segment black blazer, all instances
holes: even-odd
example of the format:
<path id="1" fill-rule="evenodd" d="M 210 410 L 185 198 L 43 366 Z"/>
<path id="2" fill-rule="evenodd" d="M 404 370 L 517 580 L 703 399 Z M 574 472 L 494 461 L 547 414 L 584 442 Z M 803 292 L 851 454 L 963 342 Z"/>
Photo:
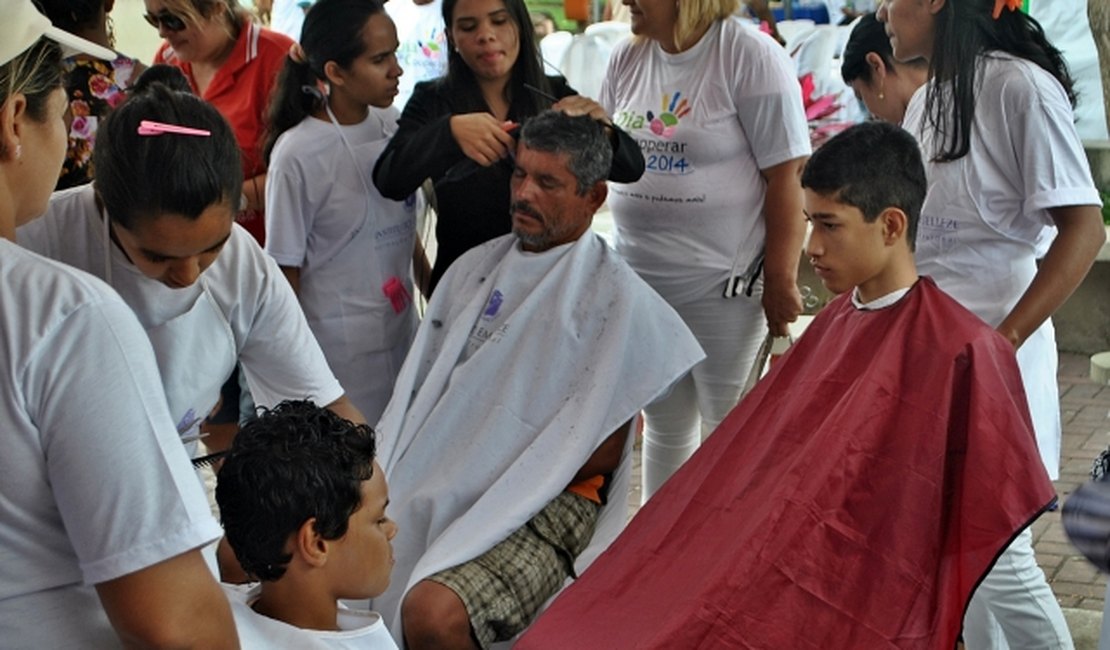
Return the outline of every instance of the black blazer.
<path id="1" fill-rule="evenodd" d="M 376 163 L 373 173 L 374 184 L 385 197 L 401 201 L 413 192 L 428 178 L 433 179 L 438 210 L 436 233 L 438 252 L 431 278 L 433 288 L 450 264 L 470 248 L 512 231 L 509 211 L 512 168 L 507 161 L 487 167 L 464 164 L 468 160 L 450 133 L 449 119 L 452 115 L 472 112 L 473 108 L 465 108 L 461 93 L 453 92 L 446 77 L 417 84 L 401 116 L 398 129 Z M 614 125 L 613 160 L 609 179 L 618 182 L 635 182 L 644 172 L 644 161 L 638 143 Z M 577 94 L 562 77 L 549 77 L 552 94 L 559 98 Z M 510 108 L 508 119 L 520 122 L 520 108 L 515 101 Z"/>

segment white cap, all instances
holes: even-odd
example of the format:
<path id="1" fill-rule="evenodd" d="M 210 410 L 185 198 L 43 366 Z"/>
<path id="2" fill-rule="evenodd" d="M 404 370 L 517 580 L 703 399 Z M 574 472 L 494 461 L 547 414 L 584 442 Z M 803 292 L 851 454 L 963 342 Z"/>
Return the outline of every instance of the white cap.
<path id="1" fill-rule="evenodd" d="M 84 53 L 101 59 L 112 60 L 118 56 L 112 50 L 54 27 L 46 16 L 39 12 L 31 0 L 0 0 L 0 16 L 4 17 L 0 22 L 0 66 L 7 63 L 34 45 L 40 37 L 45 37 L 60 44 L 67 55 L 78 53 Z"/>

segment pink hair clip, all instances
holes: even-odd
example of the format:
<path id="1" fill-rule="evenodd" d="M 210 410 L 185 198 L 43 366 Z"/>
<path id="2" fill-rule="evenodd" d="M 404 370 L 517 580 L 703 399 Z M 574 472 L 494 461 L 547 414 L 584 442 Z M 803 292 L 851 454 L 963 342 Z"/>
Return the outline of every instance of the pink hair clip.
<path id="1" fill-rule="evenodd" d="M 1023 3 L 1022 0 L 995 0 L 995 4 L 992 13 L 992 18 L 997 19 L 1000 17 L 1003 7 L 1011 11 L 1017 11 L 1021 8 Z"/>
<path id="2" fill-rule="evenodd" d="M 139 135 L 148 136 L 153 136 L 165 134 L 172 134 L 207 137 L 211 135 L 210 131 L 146 120 L 141 121 L 137 131 Z"/>

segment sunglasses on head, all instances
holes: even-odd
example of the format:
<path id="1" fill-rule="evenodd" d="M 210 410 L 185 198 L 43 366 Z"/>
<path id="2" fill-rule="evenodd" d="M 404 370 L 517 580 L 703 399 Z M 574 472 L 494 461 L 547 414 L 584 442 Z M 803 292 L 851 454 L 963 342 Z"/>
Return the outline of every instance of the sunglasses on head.
<path id="1" fill-rule="evenodd" d="M 152 14 L 148 13 L 144 14 L 145 20 L 153 27 L 158 28 L 162 28 L 170 32 L 179 32 L 184 30 L 187 26 L 184 19 L 168 11 L 164 11 L 157 14 Z"/>

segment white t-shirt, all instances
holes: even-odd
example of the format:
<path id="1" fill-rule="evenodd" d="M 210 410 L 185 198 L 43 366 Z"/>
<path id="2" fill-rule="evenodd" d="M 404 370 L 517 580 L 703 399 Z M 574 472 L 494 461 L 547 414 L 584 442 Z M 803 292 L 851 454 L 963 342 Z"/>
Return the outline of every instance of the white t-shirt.
<path id="1" fill-rule="evenodd" d="M 743 270 L 760 254 L 766 237 L 762 212 L 766 186 L 759 171 L 810 153 L 810 143 L 799 84 L 788 56 L 776 42 L 731 18 L 715 22 L 695 47 L 675 55 L 665 53 L 655 41 L 637 38 L 618 45 L 610 61 L 600 101 L 616 123 L 640 143 L 647 169 L 638 183 L 610 185 L 609 203 L 616 224 L 616 249 L 643 278 L 672 304 L 680 304 L 722 291 L 735 259 Z"/>
<path id="2" fill-rule="evenodd" d="M 1025 291 L 1036 272 L 1035 257 L 1045 228 L 1054 225 L 1047 208 L 1070 205 L 1100 205 L 1100 199 L 1091 177 L 1089 166 L 1074 126 L 1072 110 L 1062 87 L 1042 68 L 1026 60 L 997 52 L 980 57 L 976 106 L 969 153 L 956 161 L 941 163 L 928 162 L 935 151 L 935 129 L 925 124 L 926 85 L 916 92 L 909 103 L 903 126 L 921 142 L 929 186 L 918 227 L 916 257 L 919 273 L 933 277 L 939 287 L 992 326 L 997 326 Z"/>
<path id="3" fill-rule="evenodd" d="M 373 109 L 360 124 L 340 126 L 310 117 L 280 136 L 273 150 L 266 186 L 267 251 L 280 265 L 300 268 L 300 304 L 331 366 L 346 388 L 349 397 L 370 421 L 377 419 L 392 393 L 392 385 L 415 331 L 417 322 L 410 271 L 415 239 L 415 194 L 404 201 L 385 200 L 370 181 L 371 169 L 395 129 L 397 110 L 392 108 L 384 110 Z M 395 306 L 382 288 L 392 277 L 404 287 L 407 297 Z"/>
<path id="4" fill-rule="evenodd" d="M 192 376 L 162 362 L 172 352 L 155 347 L 163 378 L 185 376 L 191 385 L 164 385 L 171 403 L 180 402 L 201 419 L 217 404 L 219 387 L 237 361 L 243 366 L 255 404 L 270 407 L 285 399 L 310 399 L 323 406 L 343 396 L 343 390 L 332 374 L 289 285 L 274 262 L 242 227 L 233 224 L 231 235 L 216 260 L 192 286 L 175 290 L 142 274 L 115 245 L 108 244 L 90 184 L 53 194 L 46 215 L 18 229 L 17 241 L 26 248 L 98 276 L 105 276 L 105 253 L 110 254 L 111 270 L 110 284 L 130 306 L 148 333 L 195 307 L 198 302 L 210 298 L 225 324 L 219 331 L 192 333 L 195 350 L 173 350 L 173 356 L 210 364 L 214 349 L 227 349 L 229 358 L 218 360 L 227 371 L 222 377 Z M 186 413 L 170 412 L 181 432 Z M 228 330 L 235 346 L 216 346 Z"/>
<path id="5" fill-rule="evenodd" d="M 423 5 L 417 4 L 411 0 L 391 0 L 385 4 L 385 9 L 395 23 L 399 45 L 396 56 L 404 72 L 399 81 L 399 91 L 394 105 L 402 109 L 411 95 L 416 83 L 437 78 L 446 74 L 448 65 L 448 52 L 442 12 L 442 0 L 435 0 Z"/>
<path id="6" fill-rule="evenodd" d="M 339 126 L 354 151 L 357 163 L 346 150 L 334 123 L 309 117 L 279 137 L 273 151 L 267 179 L 267 239 L 265 249 L 280 265 L 300 268 L 302 282 L 321 267 L 344 263 L 345 257 L 356 253 L 361 256 L 371 255 L 383 261 L 382 268 L 389 274 L 408 278 L 415 235 L 415 195 L 401 202 L 384 199 L 370 180 L 371 169 L 396 127 L 398 112 L 392 107 L 384 110 L 371 108 L 367 118 L 358 124 Z M 344 250 L 365 224 L 375 228 L 373 252 Z M 364 218 L 368 210 L 373 214 L 373 223 L 368 224 Z M 377 287 L 372 287 L 375 299 L 380 293 Z"/>
<path id="7" fill-rule="evenodd" d="M 255 612 L 251 607 L 261 594 L 261 584 L 255 583 L 248 585 L 222 585 L 228 597 L 239 635 L 240 646 L 244 650 L 268 650 L 282 648 L 301 650 L 316 649 L 345 650 L 397 650 L 397 646 L 379 614 L 372 611 L 358 611 L 345 608 L 340 602 L 337 620 L 339 631 L 327 631 L 302 629 Z"/>
<path id="8" fill-rule="evenodd" d="M 121 645 L 103 611 L 92 585 L 118 578 L 209 543 L 221 535 L 167 412 L 152 351 L 131 310 L 105 285 L 87 274 L 42 258 L 0 238 L 0 401 L 4 448 L 0 456 L 0 645 L 6 648 L 103 648 Z"/>
<path id="9" fill-rule="evenodd" d="M 928 162 L 934 153 L 935 129 L 926 125 L 925 102 L 928 85 L 916 91 L 907 109 L 903 127 L 919 139 L 926 162 L 928 189 L 919 221 L 915 255 L 919 274 L 933 277 L 939 287 L 993 327 L 999 325 L 1030 285 L 1037 272 L 1036 259 L 1047 243 L 1044 232 L 1053 222 L 1047 210 L 1056 206 L 1101 204 L 1081 144 L 1072 121 L 1072 111 L 1064 90 L 1046 71 L 1028 61 L 998 52 L 981 56 L 969 153 L 956 161 L 940 163 Z M 1057 353 L 1052 322 L 1049 318 L 1016 351 L 1041 455 L 1051 479 L 1058 477 L 1061 428 L 1056 377 Z"/>

